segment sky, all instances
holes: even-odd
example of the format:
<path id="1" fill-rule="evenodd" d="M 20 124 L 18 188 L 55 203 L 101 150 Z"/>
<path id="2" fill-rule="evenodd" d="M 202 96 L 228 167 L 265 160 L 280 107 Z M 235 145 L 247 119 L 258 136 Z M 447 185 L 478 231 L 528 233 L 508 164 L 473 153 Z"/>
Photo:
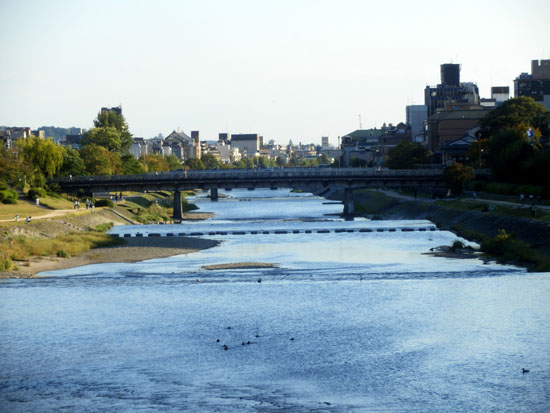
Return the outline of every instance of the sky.
<path id="1" fill-rule="evenodd" d="M 257 133 L 278 143 L 319 143 L 324 135 L 336 146 L 339 137 L 359 128 L 379 127 L 384 123 L 405 122 L 405 105 L 424 103 L 424 87 L 440 83 L 441 63 L 461 63 L 461 81 L 477 83 L 482 97 L 490 97 L 490 86 L 509 86 L 513 95 L 513 80 L 522 72 L 531 72 L 531 59 L 550 59 L 550 1 L 544 0 L 422 1 L 374 0 L 93 0 L 0 0 L 0 57 L 0 125 L 37 127 L 49 126 L 90 128 L 101 107 L 121 106 L 133 136 L 149 138 L 161 133 L 166 136 L 174 130 L 200 130 L 200 139 L 216 140 L 219 133 Z"/>

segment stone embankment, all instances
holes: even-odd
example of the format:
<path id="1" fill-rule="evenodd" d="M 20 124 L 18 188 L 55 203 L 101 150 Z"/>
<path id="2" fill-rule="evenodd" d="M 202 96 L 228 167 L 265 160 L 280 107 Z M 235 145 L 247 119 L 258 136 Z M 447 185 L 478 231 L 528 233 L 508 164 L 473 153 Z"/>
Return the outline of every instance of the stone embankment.
<path id="1" fill-rule="evenodd" d="M 547 257 L 550 256 L 550 223 L 540 220 L 502 215 L 494 212 L 484 212 L 472 210 L 462 210 L 450 207 L 428 200 L 415 200 L 390 197 L 385 194 L 372 191 L 356 191 L 354 195 L 357 210 L 361 211 L 361 206 L 367 206 L 368 214 L 357 214 L 383 219 L 397 220 L 402 219 L 426 219 L 437 225 L 439 229 L 450 230 L 461 236 L 475 241 L 479 241 L 484 238 L 492 238 L 498 235 L 500 229 L 513 235 L 515 239 L 527 243 L 531 249 Z M 330 199 L 343 199 L 343 194 L 338 191 L 334 191 L 326 196 Z"/>

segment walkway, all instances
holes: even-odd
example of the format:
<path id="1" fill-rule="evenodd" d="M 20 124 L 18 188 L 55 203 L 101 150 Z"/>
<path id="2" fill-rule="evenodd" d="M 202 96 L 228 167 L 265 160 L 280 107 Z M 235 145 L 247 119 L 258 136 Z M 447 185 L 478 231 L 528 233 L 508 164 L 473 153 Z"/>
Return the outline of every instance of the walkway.
<path id="1" fill-rule="evenodd" d="M 384 193 L 387 195 L 395 198 L 407 200 L 414 200 L 426 202 L 445 201 L 464 201 L 481 203 L 485 204 L 489 203 L 491 204 L 500 205 L 518 208 L 529 208 L 530 204 L 527 199 L 523 207 L 520 202 L 505 201 L 483 198 L 483 194 L 478 195 L 476 199 L 472 198 L 448 198 L 442 199 L 414 198 L 414 196 L 404 195 L 400 193 L 393 191 L 383 190 L 378 191 Z M 535 204 L 535 207 L 539 210 L 550 211 L 550 205 L 541 205 Z"/>

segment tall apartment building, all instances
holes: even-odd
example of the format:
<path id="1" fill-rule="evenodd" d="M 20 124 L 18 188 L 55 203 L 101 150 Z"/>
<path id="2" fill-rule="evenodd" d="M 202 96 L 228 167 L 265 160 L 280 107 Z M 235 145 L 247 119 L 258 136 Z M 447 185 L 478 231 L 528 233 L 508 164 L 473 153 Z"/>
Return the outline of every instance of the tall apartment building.
<path id="1" fill-rule="evenodd" d="M 424 142 L 425 129 L 425 125 L 427 117 L 427 111 L 428 109 L 426 105 L 407 105 L 406 108 L 406 124 L 411 127 L 411 136 L 413 142 Z"/>
<path id="2" fill-rule="evenodd" d="M 521 73 L 514 81 L 514 96 L 517 97 L 523 96 L 532 97 L 535 101 L 544 105 L 546 109 L 550 109 L 550 60 L 532 60 L 531 65 L 531 74 L 525 73 Z"/>
<path id="3" fill-rule="evenodd" d="M 441 64 L 441 84 L 434 86 L 427 86 L 425 89 L 425 104 L 427 107 L 427 117 L 432 116 L 438 112 L 455 103 L 467 103 L 473 105 L 479 105 L 479 91 L 477 85 L 473 83 L 460 83 L 460 70 L 461 68 L 459 64 Z"/>

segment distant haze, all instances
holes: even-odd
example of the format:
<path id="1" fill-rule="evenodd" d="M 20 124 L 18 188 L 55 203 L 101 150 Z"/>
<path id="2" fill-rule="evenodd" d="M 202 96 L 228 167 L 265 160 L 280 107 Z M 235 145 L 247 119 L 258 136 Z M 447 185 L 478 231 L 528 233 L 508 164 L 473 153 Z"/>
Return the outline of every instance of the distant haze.
<path id="1" fill-rule="evenodd" d="M 530 60 L 550 58 L 550 3 L 546 0 L 444 2 L 440 1 L 292 0 L 220 0 L 94 1 L 60 0 L 42 1 L 0 0 L 0 46 L 2 61 L 0 72 L 0 125 L 38 127 L 43 125 L 89 127 L 102 106 L 121 106 L 133 135 L 147 138 L 179 128 L 186 132 L 199 129 L 202 139 L 217 139 L 219 132 L 260 134 L 279 143 L 321 143 L 321 136 L 329 136 L 331 144 L 337 144 L 337 137 L 359 128 L 359 114 L 364 128 L 404 121 L 406 104 L 422 104 L 425 85 L 440 83 L 440 63 L 462 63 L 461 81 L 477 82 L 482 97 L 490 97 L 490 86 L 509 86 L 513 92 L 513 79 L 523 72 L 530 72 Z"/>

